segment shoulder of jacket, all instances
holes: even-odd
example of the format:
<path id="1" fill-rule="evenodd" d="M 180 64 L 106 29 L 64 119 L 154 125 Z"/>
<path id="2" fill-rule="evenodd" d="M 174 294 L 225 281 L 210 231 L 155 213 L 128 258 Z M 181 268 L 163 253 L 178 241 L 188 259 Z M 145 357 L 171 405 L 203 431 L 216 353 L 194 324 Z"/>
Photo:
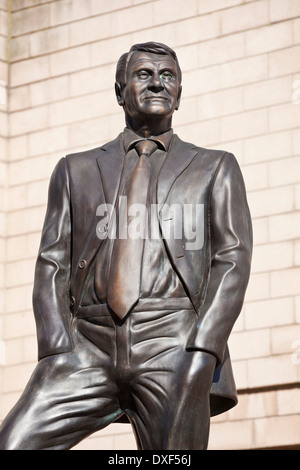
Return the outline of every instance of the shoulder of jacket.
<path id="1" fill-rule="evenodd" d="M 102 147 L 100 147 L 102 146 L 86 150 L 68 154 L 65 157 L 68 162 L 68 163 L 72 163 L 82 159 L 86 160 L 87 159 L 91 159 L 96 158 L 100 151 Z"/>
<path id="2" fill-rule="evenodd" d="M 78 161 L 82 161 L 93 160 L 98 157 L 101 153 L 101 151 L 105 151 L 109 148 L 117 144 L 120 140 L 120 134 L 117 138 L 102 145 L 97 147 L 85 150 L 78 152 L 68 154 L 64 157 L 67 159 L 68 163 L 73 163 Z"/>
<path id="3" fill-rule="evenodd" d="M 176 137 L 180 143 L 182 145 L 193 149 L 198 152 L 197 153 L 198 158 L 208 158 L 212 160 L 219 161 L 221 161 L 224 156 L 228 154 L 228 155 L 232 155 L 230 153 L 224 150 L 214 149 L 207 148 L 196 145 L 192 143 L 181 140 L 176 134 Z"/>

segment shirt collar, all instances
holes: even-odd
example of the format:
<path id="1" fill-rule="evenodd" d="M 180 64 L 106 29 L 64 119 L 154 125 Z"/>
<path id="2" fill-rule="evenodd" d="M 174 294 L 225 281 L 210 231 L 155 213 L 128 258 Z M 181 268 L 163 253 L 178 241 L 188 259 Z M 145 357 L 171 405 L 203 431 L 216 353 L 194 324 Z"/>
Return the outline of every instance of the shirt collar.
<path id="1" fill-rule="evenodd" d="M 124 130 L 123 134 L 124 138 L 124 146 L 126 153 L 132 148 L 134 147 L 137 142 L 143 140 L 143 138 L 142 137 L 138 135 L 130 129 L 126 127 Z M 170 130 L 164 133 L 157 136 L 149 136 L 149 139 L 155 140 L 159 145 L 159 148 L 161 148 L 167 152 L 173 135 L 173 129 L 170 129 Z"/>

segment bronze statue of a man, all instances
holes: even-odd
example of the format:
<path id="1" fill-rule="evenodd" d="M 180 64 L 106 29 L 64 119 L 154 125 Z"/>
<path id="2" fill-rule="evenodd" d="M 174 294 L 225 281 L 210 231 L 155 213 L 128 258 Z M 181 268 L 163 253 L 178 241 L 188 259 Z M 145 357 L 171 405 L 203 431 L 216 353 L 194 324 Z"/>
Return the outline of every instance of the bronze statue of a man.
<path id="1" fill-rule="evenodd" d="M 2 424 L 0 435 L 0 449 L 69 449 L 92 433 L 116 421 L 131 422 L 138 449 L 162 450 L 173 449 L 207 449 L 210 416 L 224 412 L 236 404 L 237 398 L 227 345 L 229 335 L 241 309 L 249 276 L 252 247 L 251 224 L 242 175 L 235 157 L 226 151 L 204 149 L 183 141 L 172 131 L 172 115 L 179 107 L 181 92 L 181 73 L 175 52 L 164 44 L 150 42 L 135 45 L 118 61 L 115 87 L 118 102 L 125 111 L 126 127 L 116 139 L 99 148 L 66 156 L 58 162 L 50 182 L 48 205 L 36 267 L 33 298 L 39 348 L 39 362 L 22 396 Z"/>

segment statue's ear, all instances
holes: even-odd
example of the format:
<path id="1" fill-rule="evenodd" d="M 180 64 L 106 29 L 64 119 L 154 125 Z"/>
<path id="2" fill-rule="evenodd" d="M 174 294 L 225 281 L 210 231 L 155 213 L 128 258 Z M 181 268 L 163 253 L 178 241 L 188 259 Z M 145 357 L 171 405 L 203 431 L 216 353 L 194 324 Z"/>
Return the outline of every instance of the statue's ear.
<path id="1" fill-rule="evenodd" d="M 124 106 L 125 102 L 124 103 L 122 88 L 120 84 L 121 83 L 115 82 L 115 91 L 118 103 L 120 106 Z"/>
<path id="2" fill-rule="evenodd" d="M 182 85 L 181 87 L 180 85 L 178 95 L 177 97 L 177 101 L 175 109 L 178 110 L 179 108 L 181 97 L 182 89 Z"/>

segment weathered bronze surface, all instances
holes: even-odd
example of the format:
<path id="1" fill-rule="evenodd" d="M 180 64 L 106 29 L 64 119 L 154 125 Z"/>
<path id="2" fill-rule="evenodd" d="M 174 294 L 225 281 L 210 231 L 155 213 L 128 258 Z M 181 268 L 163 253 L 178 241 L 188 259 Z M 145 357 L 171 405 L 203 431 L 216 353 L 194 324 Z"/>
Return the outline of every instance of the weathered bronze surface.
<path id="1" fill-rule="evenodd" d="M 172 115 L 179 108 L 181 92 L 181 73 L 175 52 L 163 44 L 150 42 L 133 46 L 118 62 L 115 87 L 117 99 L 125 111 L 126 127 L 115 140 L 95 149 L 66 156 L 58 162 L 50 182 L 48 204 L 36 266 L 33 299 L 39 350 L 38 364 L 21 397 L 2 424 L 0 435 L 0 449 L 69 449 L 92 433 L 116 421 L 130 421 L 135 435 L 138 449 L 207 449 L 210 416 L 225 412 L 238 402 L 227 344 L 228 338 L 241 309 L 249 277 L 252 247 L 251 224 L 243 179 L 235 156 L 225 151 L 205 149 L 183 141 L 172 132 Z M 148 147 L 136 150 L 135 145 L 142 140 Z"/>

